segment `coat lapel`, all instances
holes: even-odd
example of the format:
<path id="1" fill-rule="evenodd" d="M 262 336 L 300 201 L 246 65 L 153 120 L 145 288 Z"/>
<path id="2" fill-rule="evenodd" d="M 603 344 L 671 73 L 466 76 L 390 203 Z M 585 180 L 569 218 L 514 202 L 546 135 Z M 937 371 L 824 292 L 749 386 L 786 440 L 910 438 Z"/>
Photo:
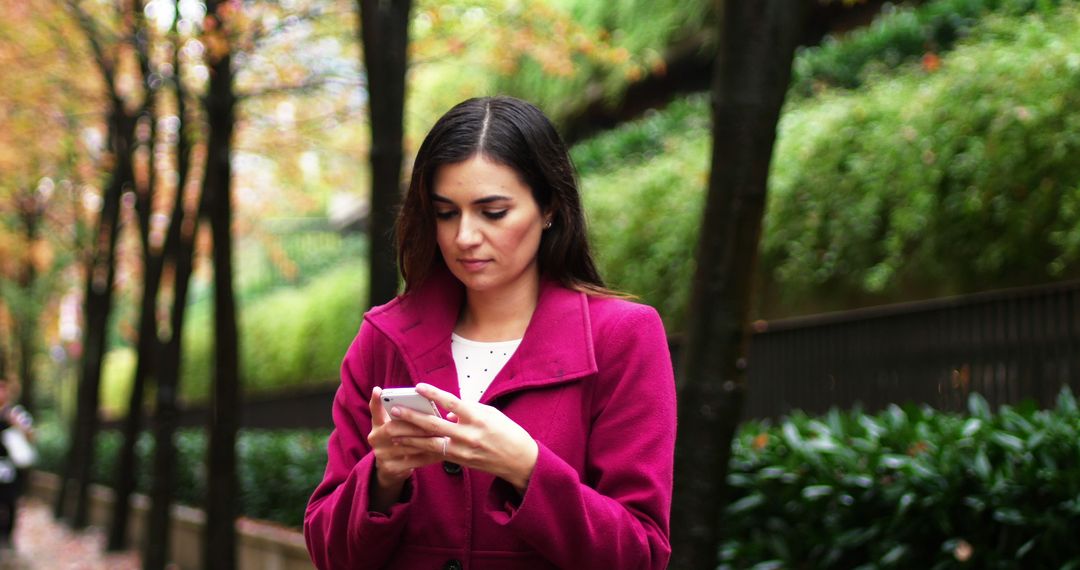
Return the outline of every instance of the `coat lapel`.
<path id="1" fill-rule="evenodd" d="M 556 282 L 544 279 L 542 283 L 538 304 L 519 347 L 485 392 L 480 402 L 485 403 L 512 392 L 574 381 L 597 371 L 586 294 L 564 288 Z"/>
<path id="2" fill-rule="evenodd" d="M 556 282 L 543 279 L 537 307 L 518 348 L 485 392 L 481 402 L 485 403 L 512 392 L 574 381 L 597 371 L 586 294 L 564 288 Z M 450 346 L 450 336 L 455 326 L 464 296 L 463 286 L 447 271 L 435 274 L 416 291 L 368 312 L 364 318 L 387 336 L 400 352 L 408 368 L 413 383 L 426 382 L 455 395 L 460 395 L 457 377 Z"/>
<path id="3" fill-rule="evenodd" d="M 413 384 L 425 382 L 451 393 L 460 396 L 458 384 L 450 346 L 450 336 L 455 326 L 464 295 L 464 287 L 447 271 L 434 273 L 424 285 L 408 295 L 399 296 L 390 303 L 371 310 L 365 316 L 365 320 L 385 334 L 402 356 Z"/>

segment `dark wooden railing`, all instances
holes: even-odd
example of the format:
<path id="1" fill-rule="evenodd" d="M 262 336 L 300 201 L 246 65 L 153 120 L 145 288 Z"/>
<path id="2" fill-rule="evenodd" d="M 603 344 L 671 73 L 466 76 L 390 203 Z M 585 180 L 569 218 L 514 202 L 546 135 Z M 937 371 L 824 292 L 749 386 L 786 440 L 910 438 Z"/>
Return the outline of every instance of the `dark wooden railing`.
<path id="1" fill-rule="evenodd" d="M 890 403 L 925 403 L 942 410 L 964 410 L 969 392 L 980 392 L 993 407 L 1032 399 L 1045 408 L 1052 405 L 1063 384 L 1069 384 L 1075 393 L 1080 393 L 1080 282 L 985 293 L 784 320 L 756 323 L 749 358 L 747 399 L 744 418 L 776 417 L 798 408 L 814 414 L 833 407 L 848 408 L 858 403 L 867 411 L 879 410 Z"/>

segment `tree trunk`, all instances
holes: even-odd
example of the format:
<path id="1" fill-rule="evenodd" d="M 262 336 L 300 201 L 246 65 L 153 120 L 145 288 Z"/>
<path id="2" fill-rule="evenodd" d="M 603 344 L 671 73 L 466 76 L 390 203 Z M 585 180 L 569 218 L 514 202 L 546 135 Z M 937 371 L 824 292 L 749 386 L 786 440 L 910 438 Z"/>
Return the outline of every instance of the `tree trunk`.
<path id="1" fill-rule="evenodd" d="M 206 503 L 207 522 L 204 546 L 203 568 L 214 570 L 233 570 L 237 564 L 235 524 L 238 512 L 238 490 L 235 447 L 239 420 L 240 400 L 238 338 L 235 302 L 232 279 L 231 204 L 231 148 L 236 98 L 234 91 L 231 52 L 227 49 L 211 62 L 209 90 L 205 100 L 209 131 L 206 171 L 202 187 L 207 199 L 207 216 L 211 229 L 213 246 L 215 335 L 215 372 L 209 410 L 208 479 Z M 219 19 L 218 0 L 211 0 L 208 4 L 208 18 Z M 217 21 L 216 29 L 225 29 L 224 22 Z"/>
<path id="2" fill-rule="evenodd" d="M 187 304 L 187 294 L 193 265 L 194 243 L 197 230 L 195 225 L 189 233 L 185 230 L 178 242 L 174 258 L 174 296 L 170 322 L 171 337 L 163 344 L 157 378 L 157 392 L 154 419 L 154 446 L 153 475 L 151 489 L 151 508 L 143 558 L 143 570 L 164 570 L 169 559 L 170 514 L 176 475 L 176 451 L 174 438 L 177 428 L 178 411 L 177 404 L 182 348 L 182 330 Z"/>
<path id="3" fill-rule="evenodd" d="M 92 248 L 93 254 L 87 269 L 87 280 L 85 292 L 85 328 L 83 334 L 83 352 L 78 385 L 76 419 L 72 426 L 68 459 L 56 506 L 60 518 L 68 518 L 73 529 L 81 529 L 87 525 L 89 477 L 95 451 L 94 447 L 99 424 L 98 415 L 102 361 L 106 347 L 108 319 L 111 311 L 115 276 L 116 243 L 119 231 L 119 207 L 122 193 L 132 185 L 131 145 L 134 137 L 135 120 L 125 112 L 122 101 L 114 96 L 111 102 L 110 118 L 111 148 L 115 163 L 111 181 L 106 190 Z M 72 479 L 75 485 L 75 503 L 73 513 L 68 506 L 67 482 Z"/>
<path id="4" fill-rule="evenodd" d="M 372 179 L 369 222 L 369 258 L 370 268 L 369 307 L 384 303 L 396 296 L 398 283 L 393 236 L 394 220 L 401 194 L 401 177 L 405 88 L 405 77 L 407 62 L 408 26 L 412 0 L 358 0 L 360 15 L 360 27 L 367 81 L 371 135 L 370 163 Z"/>
<path id="5" fill-rule="evenodd" d="M 23 305 L 16 323 L 18 348 L 19 376 L 21 383 L 20 404 L 32 413 L 35 409 L 35 380 L 33 366 L 33 360 L 37 352 L 38 342 L 38 320 L 41 313 L 36 309 L 40 299 L 40 293 L 36 291 L 38 279 L 35 254 L 40 236 L 40 228 L 45 206 L 32 189 L 20 202 L 19 210 L 29 254 L 26 258 L 19 279 L 19 283 L 24 295 Z"/>
<path id="6" fill-rule="evenodd" d="M 713 142 L 711 170 L 694 279 L 687 342 L 679 379 L 679 414 L 673 511 L 673 568 L 716 568 L 725 482 L 732 438 L 739 422 L 743 400 L 748 339 L 748 311 L 766 193 L 766 184 L 779 115 L 790 78 L 793 55 L 801 33 L 803 0 L 721 0 L 717 6 L 721 43 L 714 72 L 712 96 Z"/>
<path id="7" fill-rule="evenodd" d="M 193 266 L 194 247 L 200 214 L 205 206 L 205 193 L 200 191 L 199 209 L 188 225 L 183 205 L 183 195 L 189 181 L 191 150 L 184 127 L 188 122 L 186 92 L 181 81 L 180 42 L 174 21 L 173 77 L 178 116 L 181 122 L 177 144 L 177 195 L 163 254 L 173 265 L 173 303 L 170 320 L 170 337 L 162 344 L 157 376 L 157 391 L 154 418 L 154 436 L 155 440 L 151 494 L 151 508 L 142 566 L 146 570 L 164 570 L 169 558 L 170 515 L 175 478 L 176 453 L 174 438 L 177 427 L 177 396 L 181 366 L 183 324 L 187 305 L 187 293 Z"/>
<path id="8" fill-rule="evenodd" d="M 142 2 L 132 11 L 136 25 L 135 46 L 141 70 L 146 95 L 140 115 L 150 123 L 148 141 L 143 142 L 149 146 L 146 168 L 149 178 L 137 190 L 136 209 L 142 248 L 143 284 L 137 343 L 137 363 L 128 404 L 128 412 L 123 423 L 123 439 L 114 470 L 112 514 L 106 548 L 112 552 L 127 549 L 127 532 L 130 509 L 130 496 L 135 491 L 137 466 L 136 443 L 143 424 L 145 386 L 148 377 L 154 377 L 154 364 L 161 348 L 157 333 L 156 303 L 163 267 L 163 255 L 153 253 L 150 241 L 150 229 L 156 173 L 154 147 L 156 140 L 156 105 L 157 89 L 152 79 L 149 39 Z"/>

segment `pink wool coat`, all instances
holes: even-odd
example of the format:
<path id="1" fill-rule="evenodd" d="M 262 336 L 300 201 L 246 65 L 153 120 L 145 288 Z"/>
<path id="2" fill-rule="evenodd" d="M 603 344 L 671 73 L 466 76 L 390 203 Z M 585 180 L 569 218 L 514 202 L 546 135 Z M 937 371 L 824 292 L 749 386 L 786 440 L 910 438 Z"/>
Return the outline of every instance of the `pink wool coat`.
<path id="1" fill-rule="evenodd" d="M 654 309 L 624 300 L 590 296 L 544 280 L 537 307 L 519 347 L 480 400 L 497 408 L 523 427 L 537 440 L 540 454 L 523 497 L 511 485 L 488 474 L 449 463 L 430 465 L 415 471 L 403 498 L 385 514 L 369 511 L 369 489 L 374 471 L 374 457 L 365 438 L 372 427 L 368 404 L 373 387 L 410 386 L 422 381 L 458 395 L 458 384 L 449 341 L 463 297 L 461 285 L 447 274 L 434 277 L 417 291 L 371 310 L 343 361 L 341 384 L 332 407 L 335 429 L 329 440 L 327 469 L 307 508 L 303 530 L 312 560 L 319 569 L 584 569 L 620 570 L 665 568 L 670 555 L 669 528 L 676 412 L 674 379 L 664 329 Z"/>

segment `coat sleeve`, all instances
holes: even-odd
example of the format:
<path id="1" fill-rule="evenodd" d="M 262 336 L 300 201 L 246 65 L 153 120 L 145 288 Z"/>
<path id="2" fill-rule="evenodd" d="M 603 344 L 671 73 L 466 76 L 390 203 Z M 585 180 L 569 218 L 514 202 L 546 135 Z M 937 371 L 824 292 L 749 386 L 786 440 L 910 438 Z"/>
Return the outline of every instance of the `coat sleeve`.
<path id="1" fill-rule="evenodd" d="M 370 512 L 369 507 L 370 482 L 374 474 L 375 459 L 367 440 L 372 424 L 368 403 L 373 385 L 372 346 L 374 333 L 370 325 L 364 324 L 345 355 L 341 370 L 341 383 L 333 404 L 334 430 L 329 438 L 327 466 L 322 480 L 309 500 L 304 518 L 304 535 L 309 553 L 316 567 L 321 570 L 353 568 L 382 568 L 392 556 L 402 533 L 409 513 L 409 502 L 398 502 L 386 513 Z"/>
<path id="2" fill-rule="evenodd" d="M 534 471 L 523 497 L 518 497 L 510 485 L 496 478 L 488 497 L 487 512 L 498 523 L 512 530 L 561 568 L 665 569 L 670 555 L 670 511 L 672 491 L 676 411 L 674 378 L 666 337 L 660 318 L 652 308 L 633 304 L 631 310 L 598 342 L 598 409 L 588 434 L 586 473 L 580 473 L 542 444 Z"/>

